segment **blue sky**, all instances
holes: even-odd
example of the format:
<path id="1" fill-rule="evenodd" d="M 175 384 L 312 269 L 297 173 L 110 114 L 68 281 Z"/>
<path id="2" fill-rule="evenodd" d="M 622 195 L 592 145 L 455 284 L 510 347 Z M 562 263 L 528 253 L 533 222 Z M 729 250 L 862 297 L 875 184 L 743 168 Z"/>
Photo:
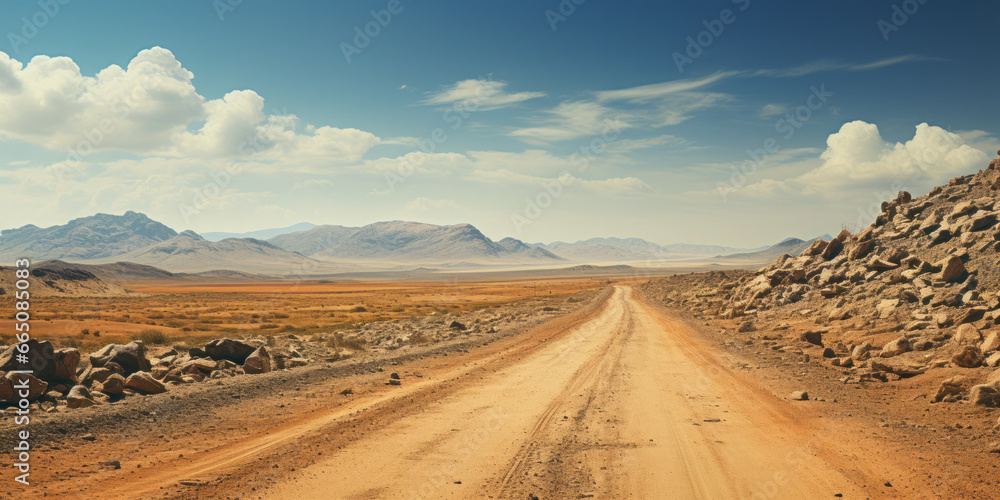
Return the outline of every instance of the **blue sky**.
<path id="1" fill-rule="evenodd" d="M 57 13 L 35 2 L 4 2 L 0 9 L 0 142 L 0 185 L 17 209 L 0 214 L 0 226 L 50 225 L 97 212 L 141 211 L 179 230 L 240 231 L 309 222 L 358 225 L 388 219 L 474 224 L 491 237 L 513 236 L 528 241 L 574 240 L 598 236 L 640 236 L 660 243 L 687 242 L 758 246 L 790 236 L 807 237 L 868 223 L 872 206 L 902 187 L 919 193 L 954 176 L 981 169 L 998 147 L 993 92 L 998 75 L 992 24 L 1000 8 L 992 2 L 763 2 L 759 0 L 683 2 L 529 1 L 481 2 L 251 2 L 210 1 L 59 3 Z M 375 37 L 355 38 L 367 28 Z"/>

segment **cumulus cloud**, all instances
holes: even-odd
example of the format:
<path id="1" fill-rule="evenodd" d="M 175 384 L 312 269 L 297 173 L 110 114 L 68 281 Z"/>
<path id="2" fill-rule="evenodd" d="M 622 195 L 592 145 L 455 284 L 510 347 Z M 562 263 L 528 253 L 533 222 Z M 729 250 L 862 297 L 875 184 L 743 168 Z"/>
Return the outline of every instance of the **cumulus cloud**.
<path id="1" fill-rule="evenodd" d="M 950 178 L 976 171 L 984 167 L 988 161 L 988 155 L 966 143 L 961 135 L 924 123 L 916 126 L 913 138 L 905 142 L 893 144 L 884 140 L 875 124 L 855 121 L 844 124 L 839 131 L 828 137 L 826 150 L 821 154 L 819 166 L 797 176 L 785 180 L 765 179 L 748 185 L 737 191 L 749 196 L 768 197 L 783 195 L 822 196 L 828 198 L 854 198 L 860 195 L 865 196 L 872 192 L 888 192 L 897 189 L 907 189 L 918 193 L 945 182 Z M 980 135 L 967 133 L 971 138 Z"/>
<path id="2" fill-rule="evenodd" d="M 510 106 L 532 99 L 543 97 L 547 94 L 540 92 L 525 92 L 509 93 L 504 90 L 507 86 L 507 82 L 485 79 L 466 79 L 446 87 L 442 90 L 432 94 L 421 103 L 429 105 L 455 105 L 467 110 L 492 110 Z"/>
<path id="3" fill-rule="evenodd" d="M 264 98 L 251 90 L 235 90 L 218 99 L 204 99 L 192 83 L 194 76 L 167 49 L 155 47 L 139 52 L 125 68 L 112 64 L 93 76 L 84 76 L 74 61 L 67 57 L 36 56 L 25 65 L 0 52 L 0 137 L 9 137 L 84 156 L 94 151 L 122 151 L 143 155 L 212 158 L 231 158 L 258 154 L 271 160 L 307 165 L 311 162 L 322 164 L 357 162 L 366 151 L 380 141 L 374 134 L 354 129 L 302 126 L 296 116 L 283 112 L 265 113 Z"/>

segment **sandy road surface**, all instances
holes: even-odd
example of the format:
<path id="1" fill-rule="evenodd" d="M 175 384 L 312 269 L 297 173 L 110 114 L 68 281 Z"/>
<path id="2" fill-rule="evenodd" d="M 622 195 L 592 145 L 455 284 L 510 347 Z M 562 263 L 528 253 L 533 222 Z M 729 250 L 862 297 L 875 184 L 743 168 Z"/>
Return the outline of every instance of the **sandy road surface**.
<path id="1" fill-rule="evenodd" d="M 845 450 L 831 451 L 823 445 L 829 441 L 846 442 L 799 413 L 793 402 L 781 401 L 740 374 L 729 371 L 707 353 L 685 324 L 664 316 L 633 299 L 631 288 L 617 288 L 600 314 L 506 367 L 478 375 L 479 379 L 454 390 L 356 440 L 263 492 L 264 498 L 530 498 L 530 494 L 543 498 L 835 498 L 868 498 L 860 486 L 873 482 Z"/>

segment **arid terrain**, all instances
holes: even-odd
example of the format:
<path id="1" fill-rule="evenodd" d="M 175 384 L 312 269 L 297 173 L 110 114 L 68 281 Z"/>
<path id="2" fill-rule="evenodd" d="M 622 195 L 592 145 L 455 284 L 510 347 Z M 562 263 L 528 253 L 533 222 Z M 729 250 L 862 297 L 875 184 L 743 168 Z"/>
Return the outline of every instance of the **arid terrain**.
<path id="1" fill-rule="evenodd" d="M 36 357 L 30 391 L 35 487 L 4 492 L 9 497 L 134 498 L 990 498 L 999 490 L 1000 298 L 997 264 L 1000 219 L 991 194 L 1000 184 L 999 159 L 988 168 L 917 197 L 901 191 L 865 231 L 795 244 L 801 253 L 783 254 L 762 269 L 676 273 L 661 277 L 626 266 L 440 275 L 438 280 L 279 279 L 238 273 L 175 274 L 117 263 L 113 268 L 46 263 L 34 277 L 48 281 L 32 305 L 35 338 L 28 343 Z M 0 352 L 0 369 L 10 371 L 19 365 L 12 347 Z M 0 379 L 0 399 L 13 402 L 13 372 Z M 11 419 L 4 419 L 3 441 L 13 446 Z"/>

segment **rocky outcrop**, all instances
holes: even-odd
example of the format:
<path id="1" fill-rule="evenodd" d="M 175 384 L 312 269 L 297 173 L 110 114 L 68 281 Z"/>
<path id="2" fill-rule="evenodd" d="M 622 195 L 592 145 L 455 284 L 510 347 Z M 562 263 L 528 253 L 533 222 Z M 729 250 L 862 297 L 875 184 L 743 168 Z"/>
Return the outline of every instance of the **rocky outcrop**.
<path id="1" fill-rule="evenodd" d="M 115 367 L 120 367 L 124 375 L 130 375 L 139 371 L 147 372 L 152 368 L 146 354 L 146 349 L 141 341 L 134 341 L 126 345 L 115 344 L 107 345 L 98 351 L 90 355 L 90 362 L 92 367 L 107 367 L 111 369 L 108 365 L 113 363 Z"/>

